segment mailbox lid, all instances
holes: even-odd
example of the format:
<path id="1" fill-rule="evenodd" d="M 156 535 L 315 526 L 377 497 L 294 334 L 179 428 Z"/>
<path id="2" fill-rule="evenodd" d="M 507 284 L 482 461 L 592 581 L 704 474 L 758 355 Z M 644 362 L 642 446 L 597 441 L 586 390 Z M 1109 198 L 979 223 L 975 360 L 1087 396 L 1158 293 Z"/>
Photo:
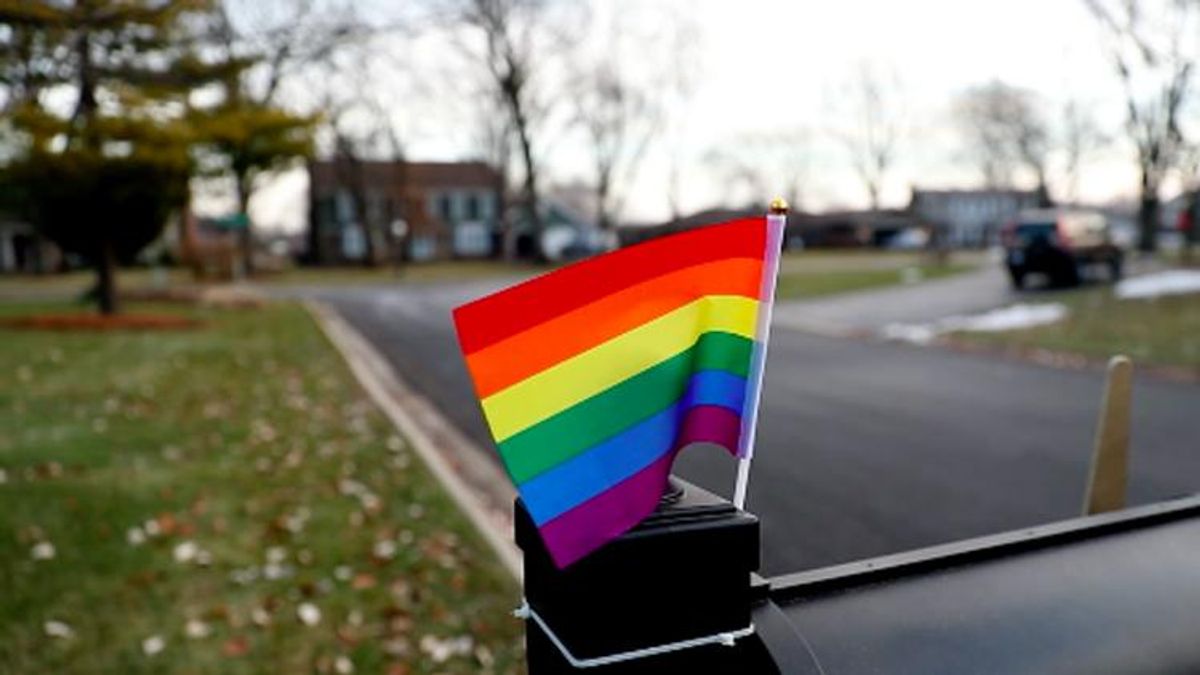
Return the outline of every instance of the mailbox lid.
<path id="1" fill-rule="evenodd" d="M 772 598 L 809 642 L 826 673 L 1141 673 L 1200 672 L 1200 498 L 1186 499 L 1088 518 L 773 579 Z"/>

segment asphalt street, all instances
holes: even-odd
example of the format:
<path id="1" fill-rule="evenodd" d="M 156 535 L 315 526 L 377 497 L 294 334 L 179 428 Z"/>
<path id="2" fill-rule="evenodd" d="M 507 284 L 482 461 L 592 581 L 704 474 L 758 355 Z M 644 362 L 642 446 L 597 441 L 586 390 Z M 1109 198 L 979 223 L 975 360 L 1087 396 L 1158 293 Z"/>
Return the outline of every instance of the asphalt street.
<path id="1" fill-rule="evenodd" d="M 1041 523 L 1078 515 L 1103 381 L 1101 372 L 1063 370 L 941 350 L 864 339 L 827 337 L 777 326 L 771 345 L 748 508 L 763 519 L 764 574 L 789 572 Z M 453 306 L 505 284 L 494 281 L 451 284 L 303 289 L 301 293 L 328 301 L 460 428 L 486 448 L 491 447 L 457 349 L 449 313 Z M 1200 491 L 1200 387 L 1142 378 L 1135 383 L 1130 501 L 1140 503 Z M 717 448 L 695 447 L 677 461 L 677 473 L 720 494 L 732 493 L 734 461 Z M 899 300 L 893 291 L 845 298 L 860 313 L 887 312 L 888 320 L 927 320 L 927 304 L 913 287 L 908 300 L 921 316 L 893 311 Z M 946 300 L 951 309 L 1006 301 L 1010 292 L 989 271 L 961 285 L 961 296 Z M 802 316 L 803 304 L 780 308 L 783 316 Z"/>

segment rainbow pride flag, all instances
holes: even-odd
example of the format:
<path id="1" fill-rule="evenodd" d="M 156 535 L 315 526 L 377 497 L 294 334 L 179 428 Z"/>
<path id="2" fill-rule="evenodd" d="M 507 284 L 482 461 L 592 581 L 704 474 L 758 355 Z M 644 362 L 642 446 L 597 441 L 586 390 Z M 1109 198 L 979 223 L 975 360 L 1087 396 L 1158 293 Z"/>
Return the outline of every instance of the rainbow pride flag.
<path id="1" fill-rule="evenodd" d="M 453 313 L 460 344 L 487 422 L 503 462 L 555 563 L 563 568 L 635 526 L 656 508 L 679 449 L 696 442 L 714 443 L 741 457 L 747 451 L 765 353 L 762 347 L 783 228 L 782 220 L 760 217 L 732 221 L 666 237 L 573 264 L 457 308 Z"/>

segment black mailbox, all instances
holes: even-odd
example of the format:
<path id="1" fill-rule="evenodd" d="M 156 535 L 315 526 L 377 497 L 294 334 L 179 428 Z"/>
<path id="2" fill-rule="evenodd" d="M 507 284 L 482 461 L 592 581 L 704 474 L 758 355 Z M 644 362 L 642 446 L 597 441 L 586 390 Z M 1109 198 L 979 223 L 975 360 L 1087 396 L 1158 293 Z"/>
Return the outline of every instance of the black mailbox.
<path id="1" fill-rule="evenodd" d="M 736 639 L 751 634 L 753 592 L 750 575 L 759 565 L 759 524 L 756 517 L 699 488 L 688 484 L 677 502 L 664 505 L 635 529 L 561 572 L 554 566 L 523 506 L 517 501 L 516 541 L 524 553 L 525 596 L 531 614 L 527 632 L 528 663 L 531 674 L 579 672 L 570 659 L 598 673 L 739 672 L 748 641 Z M 621 659 L 664 647 L 668 650 L 658 655 Z M 698 646 L 670 649 L 698 641 Z"/>
<path id="2" fill-rule="evenodd" d="M 1200 673 L 1200 515 L 1200 497 L 1192 497 L 765 580 L 752 575 L 760 560 L 758 519 L 698 487 L 685 485 L 685 495 L 603 549 L 561 572 L 553 566 L 532 523 L 518 502 L 516 535 L 525 556 L 528 664 L 531 675 L 590 672 L 606 674 L 917 673 Z"/>

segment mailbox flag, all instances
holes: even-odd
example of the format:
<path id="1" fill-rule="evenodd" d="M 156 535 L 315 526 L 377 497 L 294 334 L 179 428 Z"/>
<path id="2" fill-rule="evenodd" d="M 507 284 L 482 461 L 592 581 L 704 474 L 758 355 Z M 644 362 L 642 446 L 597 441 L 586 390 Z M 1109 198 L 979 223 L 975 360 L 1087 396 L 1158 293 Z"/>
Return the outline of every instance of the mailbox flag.
<path id="1" fill-rule="evenodd" d="M 457 308 L 454 315 L 459 341 L 486 420 L 506 468 L 555 563 L 563 568 L 637 525 L 656 508 L 678 450 L 691 443 L 712 442 L 739 456 L 746 455 L 763 358 L 764 317 L 772 299 L 783 220 L 760 217 L 732 221 L 661 238 L 571 265 Z"/>

